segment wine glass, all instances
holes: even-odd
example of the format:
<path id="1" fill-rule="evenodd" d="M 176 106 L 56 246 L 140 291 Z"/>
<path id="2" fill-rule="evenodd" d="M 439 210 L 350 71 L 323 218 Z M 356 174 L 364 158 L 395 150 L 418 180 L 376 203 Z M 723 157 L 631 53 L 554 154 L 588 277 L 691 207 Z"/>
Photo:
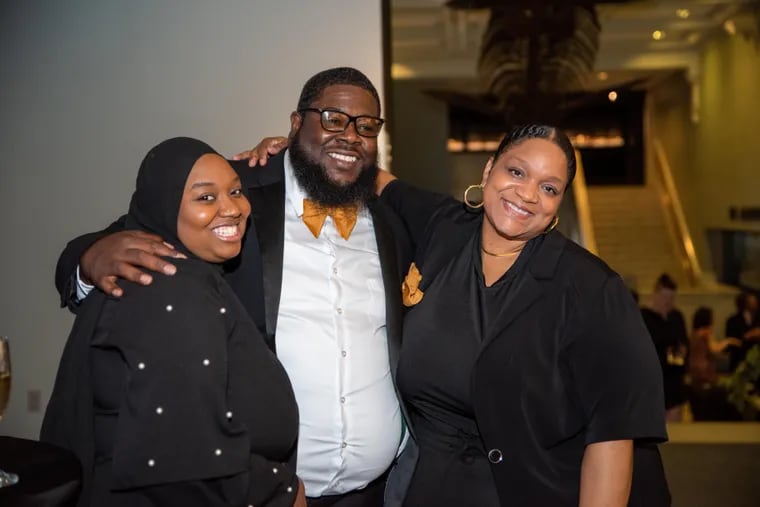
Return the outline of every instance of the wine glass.
<path id="1" fill-rule="evenodd" d="M 9 343 L 7 337 L 0 337 L 0 421 L 1 423 L 9 401 L 11 385 L 11 372 L 10 349 Z M 0 487 L 11 485 L 18 482 L 18 475 L 5 472 L 0 469 Z"/>

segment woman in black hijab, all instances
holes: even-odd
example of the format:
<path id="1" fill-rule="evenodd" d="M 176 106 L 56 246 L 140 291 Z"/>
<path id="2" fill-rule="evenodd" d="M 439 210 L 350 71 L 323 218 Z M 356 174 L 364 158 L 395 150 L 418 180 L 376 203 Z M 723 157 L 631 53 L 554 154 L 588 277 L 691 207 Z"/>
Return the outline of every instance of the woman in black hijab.
<path id="1" fill-rule="evenodd" d="M 78 505 L 138 506 L 167 505 L 236 505 L 277 506 L 306 505 L 294 471 L 298 418 L 294 396 L 287 375 L 221 274 L 221 263 L 239 254 L 250 208 L 234 169 L 207 144 L 188 138 L 173 138 L 154 147 L 142 162 L 126 221 L 127 227 L 161 235 L 186 256 L 174 277 L 156 277 L 151 285 L 125 284 L 123 297 L 116 299 L 95 291 L 82 305 L 65 348 L 41 433 L 41 439 L 75 451 L 83 464 L 83 490 Z"/>

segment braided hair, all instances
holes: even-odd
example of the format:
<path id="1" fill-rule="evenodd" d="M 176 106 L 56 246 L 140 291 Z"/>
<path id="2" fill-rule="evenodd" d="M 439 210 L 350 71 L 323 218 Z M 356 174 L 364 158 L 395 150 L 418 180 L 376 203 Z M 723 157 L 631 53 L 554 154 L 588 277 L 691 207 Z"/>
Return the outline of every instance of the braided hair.
<path id="1" fill-rule="evenodd" d="M 502 140 L 495 153 L 493 159 L 496 160 L 508 149 L 528 139 L 543 139 L 552 142 L 561 149 L 565 156 L 567 162 L 568 186 L 572 183 L 576 172 L 576 160 L 574 148 L 566 134 L 559 129 L 555 127 L 545 125 L 530 124 L 512 127 L 507 133 Z"/>

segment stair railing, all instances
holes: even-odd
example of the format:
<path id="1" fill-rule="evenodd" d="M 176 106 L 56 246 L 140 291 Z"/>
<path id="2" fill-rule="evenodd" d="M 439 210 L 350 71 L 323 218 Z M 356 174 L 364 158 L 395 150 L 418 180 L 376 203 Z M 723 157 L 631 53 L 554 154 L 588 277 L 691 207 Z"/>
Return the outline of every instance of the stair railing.
<path id="1" fill-rule="evenodd" d="M 655 138 L 653 144 L 656 161 L 655 166 L 661 188 L 661 200 L 670 223 L 681 262 L 692 286 L 701 284 L 703 274 L 697 257 L 693 241 L 674 180 L 669 162 L 664 148 L 659 139 Z"/>
<path id="2" fill-rule="evenodd" d="M 573 194 L 577 211 L 580 234 L 584 247 L 592 253 L 598 256 L 598 251 L 593 224 L 588 193 L 582 159 L 580 152 L 575 149 L 576 161 L 576 172 L 573 184 Z"/>

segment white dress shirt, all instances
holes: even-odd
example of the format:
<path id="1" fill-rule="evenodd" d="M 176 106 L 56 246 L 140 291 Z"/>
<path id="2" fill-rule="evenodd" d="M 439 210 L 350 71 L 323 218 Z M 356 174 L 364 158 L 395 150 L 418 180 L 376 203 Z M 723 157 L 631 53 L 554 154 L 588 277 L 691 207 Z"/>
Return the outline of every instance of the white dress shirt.
<path id="1" fill-rule="evenodd" d="M 294 176 L 289 154 L 285 155 L 285 214 L 282 288 L 276 332 L 277 355 L 290 377 L 299 407 L 300 423 L 297 473 L 304 483 L 307 497 L 341 494 L 364 487 L 387 469 L 399 451 L 402 435 L 402 418 L 390 371 L 386 326 L 385 291 L 372 218 L 367 209 L 359 209 L 357 222 L 348 240 L 344 240 L 337 231 L 331 217 L 327 217 L 319 237 L 315 238 L 302 220 L 304 193 Z"/>

